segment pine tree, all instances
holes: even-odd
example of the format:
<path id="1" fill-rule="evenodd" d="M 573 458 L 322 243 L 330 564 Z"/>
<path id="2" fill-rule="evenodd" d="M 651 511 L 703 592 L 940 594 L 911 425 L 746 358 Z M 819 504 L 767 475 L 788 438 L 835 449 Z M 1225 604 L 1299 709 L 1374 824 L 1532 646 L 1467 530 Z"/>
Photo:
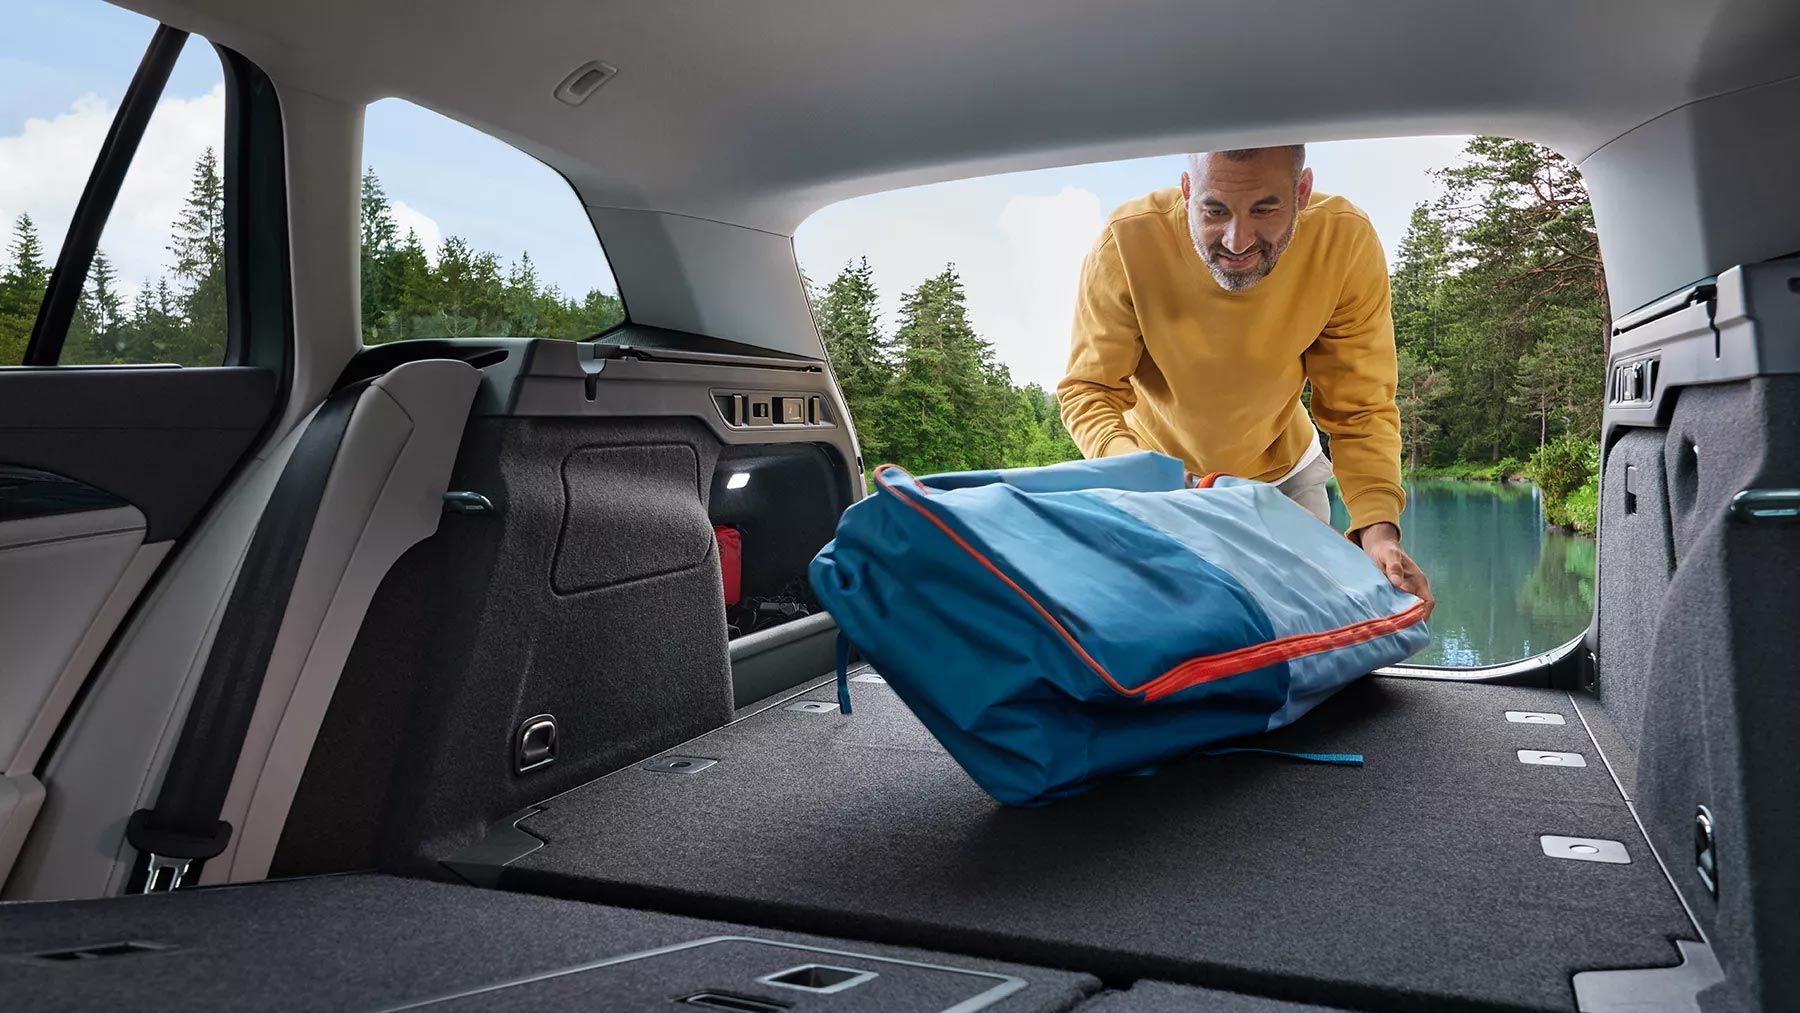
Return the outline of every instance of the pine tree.
<path id="1" fill-rule="evenodd" d="M 124 361 L 120 358 L 126 314 L 117 286 L 116 272 L 103 250 L 97 250 L 88 272 L 86 286 L 69 333 L 65 340 L 61 361 L 67 364 L 108 364 Z"/>
<path id="2" fill-rule="evenodd" d="M 882 429 L 884 414 L 880 403 L 894 373 L 878 327 L 877 296 L 872 269 L 866 257 L 845 267 L 822 293 L 808 289 L 814 297 L 814 315 L 829 359 L 857 427 L 857 433 L 865 458 L 886 459 L 887 441 Z"/>
<path id="3" fill-rule="evenodd" d="M 387 302 L 378 306 L 374 332 L 367 340 L 373 343 L 428 336 L 427 323 L 434 311 L 435 301 L 440 285 L 424 249 L 415 232 L 409 229 L 405 239 L 393 254 L 385 272 Z"/>
<path id="4" fill-rule="evenodd" d="M 572 306 L 572 330 L 555 336 L 579 340 L 599 335 L 623 322 L 626 316 L 622 301 L 618 297 L 590 289 L 579 306 Z"/>
<path id="5" fill-rule="evenodd" d="M 1440 370 L 1430 364 L 1426 351 L 1408 345 L 1398 351 L 1398 382 L 1396 401 L 1401 417 L 1402 455 L 1409 469 L 1417 469 L 1425 463 L 1441 433 L 1443 407 L 1452 389 L 1448 380 Z"/>
<path id="6" fill-rule="evenodd" d="M 174 256 L 173 273 L 183 287 L 179 294 L 179 311 L 182 318 L 181 333 L 165 345 L 165 358 L 154 360 L 192 365 L 215 365 L 222 361 L 227 337 L 226 285 L 224 255 L 224 196 L 215 153 L 209 146 L 196 162 L 189 197 L 174 226 L 174 234 L 169 249 Z"/>
<path id="7" fill-rule="evenodd" d="M 998 467 L 1005 463 L 1011 417 L 1018 403 L 1006 369 L 994 360 L 991 345 L 977 336 L 968 318 L 964 290 L 953 264 L 902 297 L 901 323 L 894 336 L 900 359 L 897 373 L 888 390 L 889 409 L 883 413 L 883 427 L 889 457 L 918 464 L 928 470 L 955 470 Z"/>
<path id="8" fill-rule="evenodd" d="M 893 372 L 879 330 L 876 289 L 873 282 L 873 269 L 865 257 L 843 269 L 824 291 L 816 306 L 819 330 L 835 373 L 847 397 L 852 403 L 879 395 Z"/>
<path id="9" fill-rule="evenodd" d="M 97 251 L 89 272 L 86 299 L 94 326 L 94 337 L 97 349 L 104 353 L 108 362 L 118 353 L 118 331 L 124 312 L 121 298 L 116 286 L 116 271 L 103 251 Z"/>
<path id="10" fill-rule="evenodd" d="M 177 361 L 172 357 L 183 338 L 184 322 L 180 312 L 179 299 L 165 277 L 152 284 L 148 279 L 140 289 L 134 303 L 121 357 L 123 361 L 134 363 L 167 362 Z"/>
<path id="11" fill-rule="evenodd" d="M 507 275 L 502 293 L 500 326 L 495 329 L 495 333 L 508 336 L 548 337 L 540 311 L 540 293 L 535 267 L 527 251 L 512 266 Z"/>
<path id="12" fill-rule="evenodd" d="M 34 223 L 29 214 L 22 214 L 14 222 L 13 235 L 8 245 L 6 266 L 0 273 L 0 365 L 22 363 L 29 344 L 30 335 L 43 299 L 48 273 Z"/>
<path id="13" fill-rule="evenodd" d="M 396 300 L 395 262 L 399 252 L 397 223 L 393 215 L 392 206 L 371 166 L 367 168 L 362 179 L 360 231 L 361 324 L 365 343 L 378 343 L 399 336 L 386 333 L 383 328 L 392 318 Z"/>
<path id="14" fill-rule="evenodd" d="M 1391 282 L 1392 307 L 1398 347 L 1415 349 L 1429 361 L 1438 356 L 1440 332 L 1443 326 L 1441 296 L 1450 265 L 1450 234 L 1442 217 L 1441 208 L 1426 202 L 1414 207 L 1407 232 L 1398 250 L 1398 263 Z"/>
<path id="15" fill-rule="evenodd" d="M 1392 277 L 1396 340 L 1402 355 L 1402 426 L 1409 460 L 1447 463 L 1521 457 L 1565 432 L 1591 436 L 1597 430 L 1609 318 L 1604 278 L 1588 195 L 1574 166 L 1545 147 L 1504 138 L 1476 137 L 1465 147 L 1463 164 L 1438 172 L 1447 189 L 1441 200 L 1416 207 Z"/>

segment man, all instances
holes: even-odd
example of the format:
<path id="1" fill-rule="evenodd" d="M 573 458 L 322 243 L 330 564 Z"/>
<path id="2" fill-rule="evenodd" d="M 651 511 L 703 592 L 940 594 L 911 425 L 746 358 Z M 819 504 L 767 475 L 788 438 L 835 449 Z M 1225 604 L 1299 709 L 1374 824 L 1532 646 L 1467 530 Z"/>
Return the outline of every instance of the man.
<path id="1" fill-rule="evenodd" d="M 1335 469 L 1350 516 L 1350 534 L 1395 586 L 1431 602 L 1429 580 L 1400 547 L 1399 519 L 1406 499 L 1400 480 L 1399 414 L 1395 400 L 1397 366 L 1387 270 L 1377 236 L 1364 213 L 1343 198 L 1315 193 L 1302 145 L 1193 154 L 1179 187 L 1154 192 L 1116 209 L 1084 264 L 1067 375 L 1057 387 L 1065 425 L 1086 457 L 1154 450 L 1179 458 L 1195 473 L 1219 472 L 1270 482 L 1321 520 L 1330 521 L 1326 484 Z M 1315 421 L 1331 438 L 1331 458 L 1322 454 Z M 1300 399 L 1304 380 L 1312 381 L 1311 418 Z"/>

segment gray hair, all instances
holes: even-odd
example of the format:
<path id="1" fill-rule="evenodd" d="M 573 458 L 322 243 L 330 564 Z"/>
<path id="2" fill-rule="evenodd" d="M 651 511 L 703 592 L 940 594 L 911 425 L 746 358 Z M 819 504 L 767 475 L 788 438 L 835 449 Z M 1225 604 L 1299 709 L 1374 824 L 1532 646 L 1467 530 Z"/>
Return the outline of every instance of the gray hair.
<path id="1" fill-rule="evenodd" d="M 1245 162 L 1252 160 L 1270 151 L 1281 150 L 1288 152 L 1293 161 L 1293 174 L 1296 181 L 1305 167 L 1305 144 L 1294 144 L 1271 147 L 1229 149 L 1213 152 L 1197 152 L 1188 155 L 1190 170 L 1196 174 L 1202 169 L 1202 160 L 1209 154 L 1216 154 L 1230 161 Z"/>

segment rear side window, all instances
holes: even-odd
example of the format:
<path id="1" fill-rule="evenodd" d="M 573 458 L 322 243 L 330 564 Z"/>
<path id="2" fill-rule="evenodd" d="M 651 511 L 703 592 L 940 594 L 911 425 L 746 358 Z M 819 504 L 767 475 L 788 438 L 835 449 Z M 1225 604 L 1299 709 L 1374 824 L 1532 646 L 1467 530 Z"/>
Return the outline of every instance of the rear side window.
<path id="1" fill-rule="evenodd" d="M 150 364 L 219 365 L 227 349 L 224 236 L 223 136 L 226 111 L 221 59 L 205 39 L 190 36 L 184 45 L 148 123 L 105 224 L 57 362 L 66 365 Z M 114 116 L 157 24 L 98 0 L 15 0 L 7 5 L 8 32 L 0 34 L 0 219 L 7 233 L 0 254 L 0 365 L 21 365 L 57 256 Z"/>
<path id="2" fill-rule="evenodd" d="M 536 159 L 477 130 L 403 100 L 387 99 L 369 106 L 366 119 L 361 227 L 362 334 L 368 345 L 406 339 L 509 336 L 582 340 L 623 323 L 626 314 L 609 266 L 585 209 L 566 179 Z"/>

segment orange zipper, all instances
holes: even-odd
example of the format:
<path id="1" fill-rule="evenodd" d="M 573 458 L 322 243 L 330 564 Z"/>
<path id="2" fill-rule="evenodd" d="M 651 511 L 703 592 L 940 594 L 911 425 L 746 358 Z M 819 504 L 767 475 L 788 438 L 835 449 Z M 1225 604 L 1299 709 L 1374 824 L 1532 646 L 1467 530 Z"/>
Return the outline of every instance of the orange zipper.
<path id="1" fill-rule="evenodd" d="M 1140 687 L 1147 701 L 1155 701 L 1196 685 L 1338 648 L 1358 645 L 1411 627 L 1426 617 L 1428 606 L 1422 601 L 1405 611 L 1391 616 L 1374 618 L 1327 631 L 1296 635 L 1219 654 L 1188 660 Z"/>

